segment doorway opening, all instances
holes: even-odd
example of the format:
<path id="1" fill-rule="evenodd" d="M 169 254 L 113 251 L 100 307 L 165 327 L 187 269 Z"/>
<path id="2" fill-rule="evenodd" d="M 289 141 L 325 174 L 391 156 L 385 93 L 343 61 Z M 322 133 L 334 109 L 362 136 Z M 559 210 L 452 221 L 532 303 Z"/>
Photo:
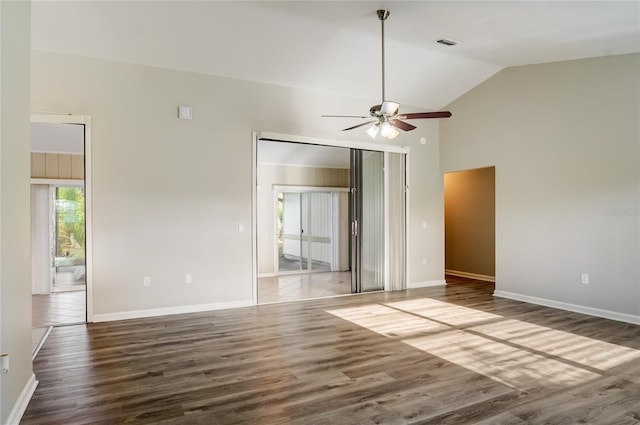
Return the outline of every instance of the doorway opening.
<path id="1" fill-rule="evenodd" d="M 472 282 L 472 281 L 495 282 L 495 167 L 488 167 L 448 173 L 444 174 L 445 212 L 445 272 L 447 283 Z"/>
<path id="2" fill-rule="evenodd" d="M 258 257 L 257 298 L 259 303 L 275 302 L 351 294 L 349 237 L 349 186 L 350 152 L 348 148 L 323 146 L 267 140 L 260 140 L 257 145 L 257 226 Z"/>
<path id="3" fill-rule="evenodd" d="M 90 238 L 90 193 L 88 189 L 89 168 L 88 153 L 89 118 L 74 116 L 39 116 L 32 116 L 31 131 L 31 166 L 32 304 L 33 350 L 35 355 L 51 327 L 86 323 L 90 317 L 88 296 L 91 288 Z"/>
<path id="4" fill-rule="evenodd" d="M 404 148 L 396 149 L 404 167 L 397 170 L 403 177 L 392 181 L 402 188 L 390 191 L 385 165 L 391 153 L 376 149 L 380 145 L 361 146 L 326 145 L 313 141 L 261 138 L 255 137 L 255 206 L 254 237 L 256 248 L 254 297 L 257 303 L 279 302 L 350 294 L 388 289 L 401 289 L 402 284 L 388 286 L 388 277 L 392 274 L 404 283 L 406 265 L 405 260 L 405 155 Z M 403 204 L 401 217 L 397 217 L 399 225 L 390 225 L 388 204 L 390 192 L 403 194 L 394 199 Z M 389 249 L 389 234 L 393 234 L 400 243 Z M 395 257 L 390 268 L 389 256 Z M 403 273 L 394 273 L 401 267 Z"/>

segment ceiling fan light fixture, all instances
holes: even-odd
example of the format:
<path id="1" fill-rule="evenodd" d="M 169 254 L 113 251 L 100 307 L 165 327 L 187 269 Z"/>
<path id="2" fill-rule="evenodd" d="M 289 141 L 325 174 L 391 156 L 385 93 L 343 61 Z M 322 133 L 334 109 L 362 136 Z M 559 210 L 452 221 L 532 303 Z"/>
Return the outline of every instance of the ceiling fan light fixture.
<path id="1" fill-rule="evenodd" d="M 388 140 L 394 139 L 400 134 L 399 130 L 408 131 L 416 129 L 417 127 L 404 121 L 406 120 L 434 118 L 447 118 L 451 116 L 451 112 L 446 111 L 411 113 L 399 114 L 399 103 L 392 101 L 386 100 L 385 83 L 385 21 L 390 15 L 388 10 L 381 9 L 376 11 L 381 24 L 381 64 L 382 100 L 380 104 L 373 105 L 369 110 L 369 117 L 365 116 L 329 115 L 321 115 L 325 117 L 360 118 L 369 120 L 342 130 L 344 131 L 352 130 L 372 124 L 365 132 L 374 140 L 379 133 Z M 439 39 L 438 43 L 452 45 L 452 43 L 458 43 L 448 39 Z"/>
<path id="2" fill-rule="evenodd" d="M 388 122 L 385 122 L 381 124 L 380 129 L 380 135 L 390 140 L 393 139 L 399 135 L 399 132 L 393 125 Z"/>
<path id="3" fill-rule="evenodd" d="M 366 133 L 373 139 L 375 139 L 379 130 L 377 122 L 376 124 L 374 124 L 366 130 Z"/>

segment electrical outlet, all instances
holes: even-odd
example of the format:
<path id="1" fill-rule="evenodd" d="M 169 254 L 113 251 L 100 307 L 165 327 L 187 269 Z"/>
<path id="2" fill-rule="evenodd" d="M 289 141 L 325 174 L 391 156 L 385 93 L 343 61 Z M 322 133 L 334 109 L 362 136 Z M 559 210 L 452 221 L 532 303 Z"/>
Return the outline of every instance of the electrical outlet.
<path id="1" fill-rule="evenodd" d="M 582 273 L 581 276 L 581 283 L 587 285 L 589 284 L 589 274 L 587 273 Z"/>
<path id="2" fill-rule="evenodd" d="M 148 277 L 144 277 L 143 281 L 143 285 L 146 287 L 152 286 L 151 285 L 151 278 L 147 276 Z"/>
<path id="3" fill-rule="evenodd" d="M 189 273 L 187 273 L 185 279 L 185 283 L 192 283 L 192 275 Z"/>

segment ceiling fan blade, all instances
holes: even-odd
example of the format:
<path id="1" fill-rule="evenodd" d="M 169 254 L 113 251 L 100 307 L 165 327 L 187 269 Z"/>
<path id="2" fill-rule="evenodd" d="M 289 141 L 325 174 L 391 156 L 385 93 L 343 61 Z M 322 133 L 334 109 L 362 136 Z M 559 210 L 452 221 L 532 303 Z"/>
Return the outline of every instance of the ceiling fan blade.
<path id="1" fill-rule="evenodd" d="M 399 107 L 399 103 L 391 101 L 383 101 L 380 108 L 380 114 L 384 115 L 391 116 L 396 114 Z"/>
<path id="2" fill-rule="evenodd" d="M 413 119 L 436 118 L 448 118 L 452 116 L 451 112 L 447 111 L 439 111 L 435 112 L 429 112 L 413 113 L 403 114 L 397 118 L 406 119 Z"/>
<path id="3" fill-rule="evenodd" d="M 343 118 L 355 118 L 368 119 L 372 117 L 368 116 L 364 116 L 346 115 L 321 115 L 321 117 Z"/>
<path id="4" fill-rule="evenodd" d="M 402 130 L 406 131 L 410 131 L 416 129 L 417 127 L 403 121 L 396 119 L 392 120 L 391 121 L 392 125 Z"/>
<path id="5" fill-rule="evenodd" d="M 361 127 L 372 123 L 372 121 L 368 121 L 348 128 L 346 128 L 341 131 L 346 131 Z"/>

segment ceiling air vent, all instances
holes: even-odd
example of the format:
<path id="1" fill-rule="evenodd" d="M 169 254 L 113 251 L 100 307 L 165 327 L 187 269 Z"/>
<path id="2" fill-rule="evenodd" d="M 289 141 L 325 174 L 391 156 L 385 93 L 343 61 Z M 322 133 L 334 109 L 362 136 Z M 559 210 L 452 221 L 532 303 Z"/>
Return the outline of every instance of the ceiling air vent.
<path id="1" fill-rule="evenodd" d="M 457 42 L 449 39 L 444 39 L 444 38 L 442 39 L 438 39 L 436 42 L 443 45 L 450 46 L 454 46 L 460 43 Z"/>

